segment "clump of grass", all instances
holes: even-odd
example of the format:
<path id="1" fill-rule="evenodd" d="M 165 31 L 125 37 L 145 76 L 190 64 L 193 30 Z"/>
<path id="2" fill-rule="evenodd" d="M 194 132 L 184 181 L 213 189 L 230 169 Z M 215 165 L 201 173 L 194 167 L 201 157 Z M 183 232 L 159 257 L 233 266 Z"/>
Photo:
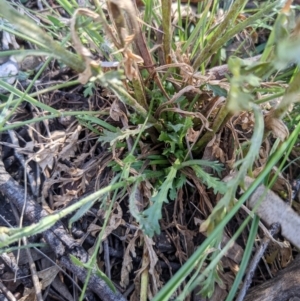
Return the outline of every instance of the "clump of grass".
<path id="1" fill-rule="evenodd" d="M 79 202 L 44 219 L 40 224 L 12 231 L 1 247 L 16 241 L 26 233 L 26 237 L 40 232 L 50 227 L 59 219 L 79 209 L 70 222 L 75 221 L 84 215 L 99 197 L 106 211 L 106 217 L 91 259 L 84 266 L 92 273 L 107 223 L 117 200 L 127 197 L 130 213 L 143 233 L 145 243 L 159 233 L 164 204 L 175 201 L 181 193 L 187 198 L 194 193 L 190 181 L 215 195 L 211 202 L 203 205 L 203 222 L 200 230 L 208 235 L 206 239 L 179 270 L 158 293 L 155 287 L 151 292 L 156 294 L 152 300 L 168 300 L 175 294 L 180 301 L 200 283 L 202 295 L 211 297 L 216 283 L 220 282 L 221 259 L 229 248 L 230 241 L 222 250 L 218 248 L 224 228 L 234 216 L 249 196 L 268 174 L 294 142 L 294 137 L 299 131 L 298 121 L 293 135 L 267 158 L 261 172 L 249 189 L 235 202 L 237 190 L 247 174 L 252 175 L 264 140 L 272 133 L 279 139 L 286 139 L 282 130 L 275 128 L 274 123 L 282 125 L 281 121 L 298 91 L 299 70 L 293 66 L 292 75 L 285 68 L 296 59 L 298 35 L 297 28 L 293 31 L 285 25 L 291 23 L 291 9 L 289 3 L 282 8 L 279 2 L 267 2 L 258 10 L 245 18 L 241 18 L 247 0 L 236 0 L 220 20 L 216 19 L 218 11 L 217 0 L 198 4 L 199 17 L 189 30 L 182 15 L 180 1 L 178 1 L 178 26 L 171 23 L 171 0 L 163 2 L 146 0 L 142 21 L 136 17 L 136 11 L 131 1 L 110 1 L 108 7 L 109 20 L 107 20 L 99 2 L 95 1 L 95 12 L 85 9 L 77 9 L 64 1 L 58 1 L 71 18 L 71 31 L 62 44 L 50 35 L 59 36 L 61 24 L 57 15 L 47 16 L 52 24 L 50 28 L 42 29 L 27 18 L 22 16 L 4 0 L 0 0 L 3 15 L 13 27 L 1 26 L 3 30 L 9 31 L 33 43 L 42 51 L 49 54 L 48 64 L 53 58 L 80 74 L 79 80 L 53 87 L 38 93 L 43 93 L 81 83 L 85 85 L 86 93 L 93 93 L 97 85 L 101 85 L 126 105 L 125 110 L 120 103 L 112 98 L 110 113 L 101 112 L 102 116 L 108 115 L 123 126 L 117 127 L 102 119 L 99 112 L 61 112 L 35 100 L 37 93 L 28 94 L 30 89 L 24 93 L 0 80 L 0 86 L 12 93 L 5 105 L 11 116 L 22 101 L 26 101 L 44 110 L 46 116 L 13 124 L 6 123 L 8 119 L 0 120 L 2 131 L 62 115 L 74 115 L 87 128 L 97 134 L 102 145 L 108 145 L 106 152 L 114 154 L 110 167 L 115 174 L 108 185 Z M 221 61 L 221 54 L 233 38 L 250 27 L 254 29 L 261 23 L 266 24 L 273 21 L 273 31 L 259 61 L 253 63 L 233 56 L 228 59 L 228 74 L 221 81 L 207 73 L 214 61 Z M 238 148 L 236 140 L 232 157 L 232 164 L 225 166 L 235 171 L 235 177 L 227 183 L 221 181 L 225 162 L 215 162 L 225 151 L 217 142 L 227 123 L 241 112 L 248 112 L 253 118 L 251 138 Z M 279 75 L 291 81 L 280 104 L 265 116 L 261 104 L 270 100 L 285 92 L 284 86 L 275 83 Z M 252 248 L 258 225 L 258 219 L 248 217 L 232 237 L 231 242 L 239 236 L 248 223 L 252 223 L 247 250 Z M 119 69 L 106 72 L 93 57 L 97 55 L 118 61 Z M 208 159 L 199 159 L 211 146 L 215 147 L 213 155 Z M 239 283 L 235 283 L 226 300 L 233 300 Z M 98 53 L 99 49 L 103 49 L 103 43 L 111 44 L 108 53 Z M 143 284 L 141 294 L 146 301 L 148 286 Z M 283 44 L 291 49 L 289 58 L 284 53 Z M 242 272 L 250 256 L 245 256 L 245 260 L 241 264 Z M 113 286 L 106 276 L 98 271 L 111 287 Z M 181 285 L 185 280 L 186 286 L 179 295 Z M 214 202 L 218 194 L 222 196 L 216 205 Z M 144 281 L 151 271 L 145 270 Z M 119 151 L 123 153 L 119 158 L 115 153 Z M 106 203 L 107 198 L 111 193 L 110 202 Z M 72 45 L 77 53 L 69 50 Z M 32 55 L 41 53 L 32 51 Z"/>

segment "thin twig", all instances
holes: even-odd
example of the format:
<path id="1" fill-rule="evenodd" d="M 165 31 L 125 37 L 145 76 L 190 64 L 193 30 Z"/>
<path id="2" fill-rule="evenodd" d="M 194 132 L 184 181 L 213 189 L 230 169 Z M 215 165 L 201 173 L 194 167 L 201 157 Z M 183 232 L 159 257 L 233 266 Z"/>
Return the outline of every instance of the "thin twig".
<path id="1" fill-rule="evenodd" d="M 25 248 L 29 265 L 30 270 L 31 272 L 31 276 L 35 290 L 37 301 L 43 301 L 41 286 L 37 273 L 36 267 L 33 259 L 29 250 L 29 248 Z M 25 236 L 23 239 L 22 237 L 23 244 L 26 245 L 28 244 L 27 239 Z"/>
<path id="2" fill-rule="evenodd" d="M 0 281 L 0 289 L 5 295 L 8 299 L 10 301 L 17 301 L 13 294 L 5 287 L 7 286 L 3 286 L 5 285 Z"/>
<path id="3" fill-rule="evenodd" d="M 260 260 L 269 244 L 271 240 L 271 239 L 267 234 L 263 239 L 261 244 L 250 263 L 244 282 L 242 287 L 236 299 L 236 301 L 243 301 L 248 290 L 252 282 L 252 279 L 255 271 Z M 272 224 L 269 233 L 273 236 L 277 233 L 278 233 L 280 228 L 280 224 L 278 223 L 274 223 L 276 224 Z"/>
<path id="4" fill-rule="evenodd" d="M 104 255 L 105 267 L 105 272 L 108 278 L 111 279 L 111 267 L 110 263 L 109 248 L 108 241 L 106 238 L 103 242 Z"/>
<path id="5" fill-rule="evenodd" d="M 31 169 L 30 165 L 28 165 L 23 155 L 16 150 L 21 148 L 20 147 L 18 139 L 15 132 L 11 130 L 8 131 L 12 144 L 16 146 L 16 148 L 14 148 L 14 152 L 15 156 L 18 160 L 22 166 L 28 178 L 31 189 L 32 194 L 36 197 L 37 197 L 37 191 L 36 182 L 34 178 L 32 169 Z"/>

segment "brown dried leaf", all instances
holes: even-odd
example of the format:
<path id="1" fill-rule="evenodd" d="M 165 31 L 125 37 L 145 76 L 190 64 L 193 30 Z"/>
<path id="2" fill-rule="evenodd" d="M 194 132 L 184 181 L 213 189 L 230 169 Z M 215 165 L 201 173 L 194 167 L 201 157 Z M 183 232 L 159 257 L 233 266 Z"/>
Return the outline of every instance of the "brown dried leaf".
<path id="1" fill-rule="evenodd" d="M 237 242 L 232 242 L 230 247 L 226 253 L 225 256 L 229 258 L 238 264 L 241 262 L 243 255 L 244 250 L 243 249 Z M 223 233 L 221 245 L 221 249 L 222 248 L 229 242 L 230 238 L 231 237 L 228 237 L 226 233 Z"/>
<path id="2" fill-rule="evenodd" d="M 54 162 L 54 158 L 57 153 L 59 149 L 59 145 L 53 145 L 53 146 L 49 148 L 45 148 L 41 150 L 36 153 L 29 156 L 32 160 L 36 162 L 41 168 L 43 172 L 47 167 L 51 170 L 53 167 Z"/>
<path id="3" fill-rule="evenodd" d="M 117 203 L 116 203 L 114 212 L 116 210 L 117 210 L 117 214 L 113 213 L 112 214 L 110 217 L 108 225 L 106 228 L 104 233 L 102 239 L 103 240 L 109 235 L 111 234 L 113 230 L 117 229 L 122 223 L 123 222 L 122 218 L 123 212 L 119 204 Z"/>
<path id="4" fill-rule="evenodd" d="M 107 227 L 106 227 L 103 235 L 102 240 L 104 240 L 108 237 L 107 236 L 111 234 L 113 230 L 117 229 L 123 222 L 122 217 L 123 213 L 121 208 L 119 204 L 117 202 L 115 205 L 115 210 L 117 210 L 117 214 L 113 213 L 111 214 Z M 99 226 L 94 224 L 90 224 L 90 225 L 88 228 L 88 232 L 95 236 L 97 232 L 99 232 L 102 228 Z"/>
<path id="5" fill-rule="evenodd" d="M 77 156 L 76 157 L 73 161 L 73 163 L 77 166 L 81 165 L 87 158 L 88 156 L 92 156 L 91 155 L 90 153 L 83 153 Z"/>
<path id="6" fill-rule="evenodd" d="M 141 237 L 140 236 L 140 231 L 136 231 L 134 236 L 130 241 L 125 251 L 123 262 L 122 261 L 121 278 L 120 284 L 124 289 L 129 283 L 129 274 L 131 271 L 133 267 L 132 262 L 132 258 L 130 254 L 131 253 L 133 257 L 136 257 L 135 246 L 137 238 Z"/>
<path id="7" fill-rule="evenodd" d="M 99 226 L 93 223 L 91 224 L 90 224 L 87 230 L 87 233 L 88 231 L 91 235 L 96 236 L 98 232 L 100 232 L 102 228 Z"/>
<path id="8" fill-rule="evenodd" d="M 115 99 L 112 104 L 110 108 L 110 117 L 115 121 L 120 121 L 122 117 L 127 119 L 126 113 L 123 111 L 121 106 L 120 105 L 120 101 L 117 99 Z"/>
<path id="9" fill-rule="evenodd" d="M 55 278 L 57 274 L 60 270 L 59 270 L 58 266 L 54 265 L 50 267 L 41 271 L 37 272 L 38 278 L 42 280 L 41 281 L 42 289 L 44 289 L 52 283 Z"/>
<path id="10" fill-rule="evenodd" d="M 152 185 L 149 181 L 150 180 L 146 180 L 141 183 L 141 188 L 143 192 L 143 196 L 147 199 L 150 199 L 151 198 L 153 189 L 154 189 Z"/>
<path id="11" fill-rule="evenodd" d="M 227 269 L 229 268 L 233 273 L 235 276 L 238 272 L 239 270 L 239 264 L 235 263 L 234 261 L 229 258 L 224 256 L 222 259 L 222 265 L 223 269 Z"/>
<path id="12" fill-rule="evenodd" d="M 226 291 L 226 287 L 224 288 L 220 287 L 220 282 L 218 282 L 215 287 L 215 289 L 212 296 L 211 295 L 210 301 L 221 301 L 225 300 L 228 294 L 227 289 Z"/>
<path id="13" fill-rule="evenodd" d="M 225 155 L 223 151 L 219 146 L 218 144 L 214 144 L 212 149 L 213 155 L 214 156 L 218 159 L 219 159 L 220 162 L 225 163 L 226 159 L 225 161 Z"/>
<path id="14" fill-rule="evenodd" d="M 67 286 L 63 281 L 63 278 L 59 277 L 59 275 L 57 275 L 55 279 L 53 281 L 51 285 L 55 290 L 59 292 L 61 298 L 64 298 L 64 300 L 72 300 L 74 299 L 69 290 Z"/>
<path id="15" fill-rule="evenodd" d="M 21 301 L 36 301 L 36 296 L 35 289 L 33 288 L 29 288 L 25 287 L 25 289 L 23 293 L 23 297 L 20 299 L 18 300 Z"/>
<path id="16" fill-rule="evenodd" d="M 69 192 L 68 189 L 66 194 L 62 195 L 54 195 L 53 198 L 54 203 L 53 204 L 54 208 L 63 208 L 73 199 L 77 196 L 77 191 L 75 195 L 73 194 L 75 193 L 68 193 Z"/>
<path id="17" fill-rule="evenodd" d="M 192 128 L 189 128 L 187 132 L 187 139 L 188 141 L 193 143 L 198 140 L 200 131 L 196 131 Z"/>
<path id="18" fill-rule="evenodd" d="M 252 113 L 247 113 L 249 112 L 242 114 L 241 121 L 241 126 L 243 130 L 249 130 L 253 128 L 254 124 L 254 117 Z"/>
<path id="19" fill-rule="evenodd" d="M 287 246 L 282 248 L 279 248 L 279 254 L 278 254 L 280 258 L 281 267 L 284 268 L 290 263 L 293 258 L 292 255 L 292 248 L 290 244 L 287 244 Z"/>
<path id="20" fill-rule="evenodd" d="M 65 146 L 64 146 L 59 154 L 58 158 L 63 159 L 68 159 L 75 156 L 75 153 L 77 149 L 78 138 L 82 128 L 80 127 L 82 126 L 78 126 L 76 130 L 67 138 L 65 142 Z"/>
<path id="21" fill-rule="evenodd" d="M 146 237 L 145 235 L 144 240 L 146 244 L 149 255 L 150 261 L 150 266 L 149 270 L 150 274 L 154 275 L 155 266 L 158 261 L 158 258 L 153 248 L 153 245 L 155 245 L 155 243 L 151 237 L 150 239 L 147 235 Z"/>
<path id="22" fill-rule="evenodd" d="M 124 59 L 123 61 L 124 67 L 124 71 L 126 76 L 129 80 L 136 79 L 138 78 L 137 65 L 144 62 L 143 58 L 133 53 L 129 48 L 129 46 L 132 42 L 134 38 L 134 35 L 129 35 L 131 36 L 127 36 L 124 40 L 125 42 L 125 46 L 123 50 Z"/>
<path id="23" fill-rule="evenodd" d="M 46 145 L 41 147 L 41 149 L 37 152 L 29 155 L 29 158 L 34 161 L 37 162 L 43 171 L 48 167 L 50 170 L 53 168 L 54 160 L 57 156 L 61 147 L 65 142 L 66 144 L 66 135 L 65 131 L 53 131 L 51 134 L 50 139 L 51 141 L 47 144 Z M 30 148 L 33 146 L 30 144 L 28 144 L 28 147 Z"/>
<path id="24" fill-rule="evenodd" d="M 52 283 L 56 276 L 59 271 L 59 269 L 58 267 L 54 265 L 54 266 L 45 269 L 41 271 L 37 272 L 38 278 L 42 280 L 41 281 L 40 283 L 43 290 L 48 287 Z M 25 290 L 23 294 L 23 297 L 18 301 L 36 301 L 36 293 L 34 288 L 29 288 L 31 289 L 25 288 Z"/>
<path id="25" fill-rule="evenodd" d="M 278 138 L 282 141 L 283 141 L 288 137 L 289 133 L 288 129 L 282 120 L 274 118 L 273 119 L 272 112 L 265 116 L 265 125 L 266 129 L 272 132 L 274 136 L 274 137 Z"/>
<path id="26" fill-rule="evenodd" d="M 146 60 L 147 65 L 152 66 L 150 55 L 148 52 L 147 48 L 144 47 L 143 43 L 143 39 L 138 22 L 137 12 L 133 3 L 131 0 L 125 0 L 121 1 L 117 0 L 109 0 L 108 3 L 109 10 L 116 28 L 118 34 L 118 38 L 120 42 L 118 46 L 115 42 L 115 44 L 119 50 L 119 52 L 123 52 L 124 58 L 124 64 L 125 74 L 129 80 L 138 79 L 137 64 L 144 62 L 143 58 L 133 53 L 129 46 L 132 42 L 135 36 L 138 36 L 135 45 L 137 50 Z M 126 12 L 126 16 L 125 19 L 122 11 Z M 127 26 L 127 31 L 125 28 L 125 22 Z"/>
<path id="27" fill-rule="evenodd" d="M 159 280 L 159 275 L 155 269 L 155 267 L 158 261 L 158 258 L 153 247 L 155 244 L 153 240 L 147 236 L 144 236 L 144 242 L 148 252 L 149 266 L 149 272 L 151 276 L 152 288 L 152 292 L 154 296 L 158 291 L 159 287 L 160 289 L 161 284 Z"/>
<path id="28" fill-rule="evenodd" d="M 49 191 L 52 185 L 56 183 L 59 183 L 60 181 L 61 180 L 45 179 L 47 180 L 43 183 L 42 188 L 42 198 L 45 199 L 49 196 Z"/>

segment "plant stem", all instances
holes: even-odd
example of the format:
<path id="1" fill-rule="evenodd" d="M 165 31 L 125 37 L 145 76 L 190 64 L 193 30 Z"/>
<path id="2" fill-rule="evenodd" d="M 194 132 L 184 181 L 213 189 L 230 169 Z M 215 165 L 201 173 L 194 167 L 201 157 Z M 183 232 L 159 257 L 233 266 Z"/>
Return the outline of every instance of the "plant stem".
<path id="1" fill-rule="evenodd" d="M 292 102 L 299 101 L 300 81 L 300 70 L 298 70 L 298 71 L 289 85 L 283 98 L 278 107 L 273 110 L 272 115 L 273 118 L 278 119 L 282 119 L 288 110 Z"/>
<path id="2" fill-rule="evenodd" d="M 195 59 L 195 61 L 193 65 L 194 70 L 198 70 L 202 63 L 206 61 L 213 53 L 212 48 L 215 42 L 219 40 L 226 30 L 232 26 L 241 10 L 245 5 L 247 1 L 248 0 L 236 0 L 232 5 L 225 18 L 223 21 L 218 27 L 212 37 L 204 48 Z"/>
<path id="3" fill-rule="evenodd" d="M 214 53 L 218 51 L 222 46 L 226 44 L 226 42 L 247 27 L 252 25 L 258 20 L 270 12 L 278 5 L 277 1 L 269 5 L 262 9 L 252 16 L 248 17 L 246 20 L 230 29 L 226 30 L 232 24 L 232 20 L 228 19 L 228 16 L 235 16 L 236 8 L 234 10 L 234 6 L 240 9 L 242 7 L 240 2 L 243 2 L 243 0 L 239 0 L 234 3 L 231 9 L 226 17 L 217 30 L 213 37 L 199 54 L 196 58 L 193 66 L 194 70 L 198 70 L 203 63 Z"/>
<path id="4" fill-rule="evenodd" d="M 41 29 L 41 27 L 36 24 L 26 16 L 22 15 L 4 0 L 0 0 L 1 14 L 7 20 L 12 24 L 22 33 L 36 41 L 36 44 L 41 48 L 45 50 L 51 51 L 51 53 L 58 57 L 60 57 L 61 61 L 78 73 L 83 72 L 85 68 L 84 63 L 79 56 L 72 53 L 66 50 L 65 48 L 55 41 Z"/>
<path id="5" fill-rule="evenodd" d="M 149 278 L 149 266 L 148 268 L 149 262 L 149 256 L 147 247 L 145 243 L 144 241 L 143 253 L 142 266 L 143 271 L 141 274 L 141 280 L 140 297 L 140 301 L 147 301 L 148 290 Z"/>
<path id="6" fill-rule="evenodd" d="M 146 97 L 144 88 L 142 84 L 141 78 L 138 74 L 138 77 L 132 79 L 132 83 L 134 90 L 134 94 L 135 98 L 140 105 L 144 108 L 147 109 L 148 107 L 148 105 Z"/>
<path id="7" fill-rule="evenodd" d="M 164 0 L 166 1 L 162 1 L 162 26 L 164 34 L 163 37 L 163 44 L 164 60 L 166 64 L 170 64 L 171 62 L 170 51 L 171 53 L 171 44 L 172 36 L 171 31 L 172 27 L 171 22 L 171 15 L 172 15 L 171 11 L 171 7 L 172 1 L 170 0 Z"/>

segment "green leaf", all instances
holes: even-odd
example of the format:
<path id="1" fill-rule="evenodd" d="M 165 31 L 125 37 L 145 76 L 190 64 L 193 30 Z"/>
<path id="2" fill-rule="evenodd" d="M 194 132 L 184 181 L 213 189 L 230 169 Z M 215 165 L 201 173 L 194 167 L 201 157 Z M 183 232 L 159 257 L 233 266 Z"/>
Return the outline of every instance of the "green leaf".
<path id="1" fill-rule="evenodd" d="M 222 182 L 218 179 L 210 175 L 201 169 L 202 168 L 196 165 L 192 165 L 194 166 L 191 166 L 195 172 L 197 176 L 198 177 L 206 184 L 208 188 L 213 188 L 215 194 L 219 192 L 219 193 L 223 194 L 226 192 L 227 188 L 226 184 Z"/>
<path id="2" fill-rule="evenodd" d="M 178 143 L 181 147 L 180 148 L 182 149 L 182 142 L 187 133 L 189 129 L 193 128 L 193 121 L 191 117 L 186 117 L 184 120 L 184 122 L 183 127 L 181 131 L 178 139 Z"/>
<path id="3" fill-rule="evenodd" d="M 172 200 L 174 200 L 176 199 L 178 190 L 183 187 L 183 186 L 186 182 L 186 176 L 182 173 L 180 173 L 179 177 L 175 179 L 174 179 L 172 187 L 169 194 L 169 198 Z"/>
<path id="4" fill-rule="evenodd" d="M 184 120 L 182 131 L 181 130 L 181 135 L 184 135 L 182 136 L 186 135 L 187 131 L 191 128 L 192 128 L 194 124 L 193 123 L 193 118 L 189 117 L 186 117 L 182 120 Z"/>
<path id="5" fill-rule="evenodd" d="M 174 135 L 174 133 L 170 133 L 162 131 L 159 136 L 158 139 L 158 140 L 166 143 L 170 143 L 177 142 L 178 138 L 178 135 Z"/>
<path id="6" fill-rule="evenodd" d="M 115 292 L 116 292 L 116 290 L 113 284 L 109 278 L 97 267 L 95 267 L 97 268 L 92 270 L 94 270 L 96 275 L 105 281 L 111 289 Z M 91 265 L 91 261 L 90 259 L 88 263 L 84 263 L 80 261 L 77 257 L 71 254 L 70 253 L 70 258 L 74 265 L 88 269 L 91 269 L 90 263 Z"/>
<path id="7" fill-rule="evenodd" d="M 99 131 L 92 125 L 88 122 L 86 122 L 82 119 L 77 118 L 80 124 L 88 129 L 92 132 L 99 136 L 101 136 L 102 133 Z"/>
<path id="8" fill-rule="evenodd" d="M 173 202 L 176 198 L 177 194 L 177 190 L 174 186 L 174 184 L 170 190 L 169 195 L 169 197 Z"/>
<path id="9" fill-rule="evenodd" d="M 126 156 L 123 161 L 125 164 L 132 164 L 136 162 L 137 160 L 135 156 L 131 154 L 130 154 Z M 140 163 L 142 162 L 137 162 Z"/>
<path id="10" fill-rule="evenodd" d="M 63 23 L 56 18 L 50 15 L 47 15 L 47 17 L 52 23 L 55 27 L 63 27 L 64 25 Z"/>
<path id="11" fill-rule="evenodd" d="M 220 175 L 221 171 L 224 170 L 224 165 L 217 161 L 212 161 L 196 159 L 197 160 L 188 160 L 180 164 L 180 168 L 182 168 L 188 166 L 196 165 L 203 166 L 207 166 L 211 168 Z"/>
<path id="12" fill-rule="evenodd" d="M 115 287 L 112 281 L 107 277 L 105 273 L 103 273 L 97 266 L 96 271 L 96 275 L 106 282 L 106 283 L 113 292 L 115 293 L 117 292 Z"/>
<path id="13" fill-rule="evenodd" d="M 125 140 L 131 136 L 134 137 L 134 136 L 139 134 L 140 132 L 140 127 L 135 128 L 137 129 L 126 129 L 124 130 L 116 129 L 116 132 L 114 133 L 104 129 L 103 132 L 103 136 L 99 137 L 98 141 L 105 143 L 109 143 L 111 146 L 115 144 L 116 142 Z M 144 128 L 146 129 L 148 128 L 152 125 L 149 125 Z"/>
<path id="14" fill-rule="evenodd" d="M 142 215 L 144 214 L 140 212 L 137 205 L 139 201 L 136 197 L 138 185 L 138 183 L 136 183 L 132 186 L 131 191 L 129 197 L 129 208 L 130 212 L 139 224 L 142 230 L 143 228 L 144 230 L 144 232 L 147 233 L 153 234 L 152 236 L 154 235 L 155 231 L 155 227 L 154 226 L 151 222 L 151 219 L 146 218 Z"/>
<path id="15" fill-rule="evenodd" d="M 183 186 L 186 182 L 186 177 L 182 172 L 179 177 L 180 178 L 175 179 L 175 187 L 177 190 L 183 187 Z"/>
<path id="16" fill-rule="evenodd" d="M 150 237 L 153 237 L 155 233 L 159 234 L 160 232 L 159 220 L 161 219 L 162 215 L 162 206 L 164 202 L 168 202 L 168 195 L 173 186 L 173 182 L 176 176 L 177 172 L 178 164 L 178 159 L 174 164 L 169 170 L 169 172 L 165 180 L 160 187 L 158 191 L 154 193 L 150 200 L 152 204 L 150 207 L 143 212 L 139 212 L 137 205 L 138 200 L 136 199 L 137 187 L 138 183 L 134 184 L 131 190 L 129 198 L 129 208 L 131 213 L 136 220 L 139 224 L 144 233 Z"/>
<path id="17" fill-rule="evenodd" d="M 277 46 L 276 52 L 277 54 L 277 58 L 274 62 L 275 66 L 277 69 L 281 69 L 285 67 L 290 63 L 295 63 L 300 64 L 300 59 L 299 55 L 300 51 L 300 38 L 295 38 L 297 39 L 287 39 L 280 42 Z"/>
<path id="18" fill-rule="evenodd" d="M 149 237 L 153 237 L 155 233 L 159 234 L 160 232 L 159 220 L 160 220 L 162 216 L 162 211 L 161 213 L 163 203 L 168 201 L 168 194 L 170 189 L 172 189 L 173 181 L 176 176 L 177 172 L 177 167 L 175 166 L 176 162 L 175 163 L 170 169 L 165 181 L 164 181 L 156 195 L 152 196 L 150 200 L 152 204 L 150 207 L 143 212 L 143 216 L 147 218 L 150 225 L 150 228 L 145 228 L 143 224 L 141 227 L 147 236 L 148 235 Z"/>
<path id="19" fill-rule="evenodd" d="M 202 285 L 202 288 L 200 292 L 203 297 L 211 298 L 212 295 L 215 289 L 215 280 L 214 278 L 215 274 L 215 270 L 206 278 L 208 279 L 205 279 L 201 285 Z"/>
<path id="20" fill-rule="evenodd" d="M 260 78 L 259 78 L 253 74 L 250 74 L 245 77 L 247 84 L 248 82 L 251 86 L 255 87 L 259 87 L 260 85 Z"/>
<path id="21" fill-rule="evenodd" d="M 213 93 L 216 96 L 220 96 L 227 97 L 228 93 L 227 94 L 227 90 L 224 89 L 217 85 L 213 85 L 207 84 L 208 89 L 210 89 Z"/>
<path id="22" fill-rule="evenodd" d="M 158 138 L 159 142 L 160 141 L 164 142 L 169 145 L 164 149 L 163 153 L 164 155 L 168 155 L 170 153 L 174 153 L 175 151 L 176 145 L 178 141 L 178 134 L 176 139 L 176 135 L 170 134 L 166 132 L 161 132 Z"/>
<path id="23" fill-rule="evenodd" d="M 68 227 L 71 228 L 72 223 L 76 222 L 78 220 L 91 208 L 95 201 L 96 200 L 94 200 L 90 202 L 85 204 L 80 208 L 78 210 L 72 217 L 73 218 L 70 218 L 68 223 Z"/>
<path id="24" fill-rule="evenodd" d="M 183 127 L 185 125 L 181 124 L 173 124 L 169 122 L 168 123 L 167 125 L 169 129 L 171 129 L 176 133 L 180 131 Z"/>
<path id="25" fill-rule="evenodd" d="M 94 82 L 88 82 L 85 87 L 84 91 L 83 92 L 85 98 L 89 97 L 94 95 L 95 86 Z"/>
<path id="26" fill-rule="evenodd" d="M 76 116 L 79 121 L 87 126 L 87 125 L 96 124 L 102 127 L 107 130 L 111 131 L 112 132 L 116 132 L 117 130 L 118 129 L 105 121 L 97 117 L 89 115 L 79 115 L 77 116 Z"/>
<path id="27" fill-rule="evenodd" d="M 81 267 L 85 267 L 85 264 L 81 262 L 78 258 L 71 254 L 70 253 L 70 258 L 73 263 L 77 266 Z"/>

